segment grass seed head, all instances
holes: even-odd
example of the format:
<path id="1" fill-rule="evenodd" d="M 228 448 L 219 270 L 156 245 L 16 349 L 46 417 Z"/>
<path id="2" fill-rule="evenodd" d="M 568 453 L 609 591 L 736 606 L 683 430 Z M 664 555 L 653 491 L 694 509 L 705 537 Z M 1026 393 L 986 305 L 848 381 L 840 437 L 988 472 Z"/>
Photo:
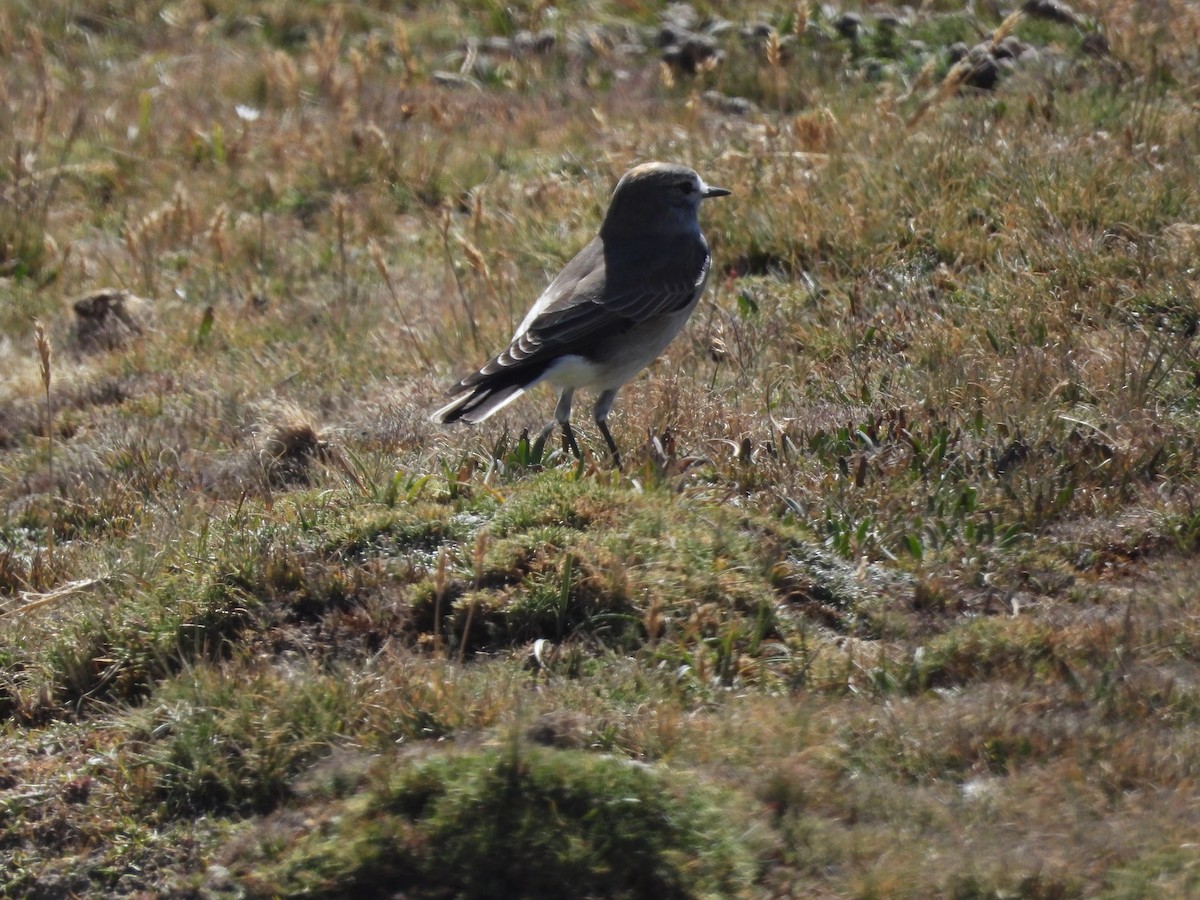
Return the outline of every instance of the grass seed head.
<path id="1" fill-rule="evenodd" d="M 799 39 L 803 39 L 806 35 L 809 18 L 809 11 L 808 6 L 804 3 L 797 3 L 795 7 L 793 18 L 793 29 L 795 36 Z"/>
<path id="2" fill-rule="evenodd" d="M 35 319 L 35 345 L 39 360 L 40 375 L 44 389 L 48 395 L 51 385 L 52 373 L 51 366 L 53 353 L 51 343 L 45 332 L 43 324 L 40 320 Z"/>
<path id="3" fill-rule="evenodd" d="M 779 36 L 777 31 L 771 30 L 767 38 L 766 47 L 766 56 L 768 64 L 772 69 L 777 69 L 781 63 L 781 48 Z"/>
<path id="4" fill-rule="evenodd" d="M 675 85 L 675 79 L 673 71 L 670 65 L 664 61 L 659 64 L 659 79 L 661 84 L 664 89 L 671 90 Z"/>

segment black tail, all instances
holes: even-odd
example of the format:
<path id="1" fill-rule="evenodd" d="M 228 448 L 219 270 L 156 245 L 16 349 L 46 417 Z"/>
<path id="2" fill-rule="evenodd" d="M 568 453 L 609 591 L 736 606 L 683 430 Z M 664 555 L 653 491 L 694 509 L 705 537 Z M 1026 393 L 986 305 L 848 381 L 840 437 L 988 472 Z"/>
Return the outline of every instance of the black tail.
<path id="1" fill-rule="evenodd" d="M 449 423 L 461 420 L 474 424 L 481 422 L 497 411 L 515 400 L 543 379 L 546 366 L 527 366 L 487 371 L 491 364 L 484 369 L 465 378 L 446 393 L 454 399 L 431 414 L 434 422 Z"/>

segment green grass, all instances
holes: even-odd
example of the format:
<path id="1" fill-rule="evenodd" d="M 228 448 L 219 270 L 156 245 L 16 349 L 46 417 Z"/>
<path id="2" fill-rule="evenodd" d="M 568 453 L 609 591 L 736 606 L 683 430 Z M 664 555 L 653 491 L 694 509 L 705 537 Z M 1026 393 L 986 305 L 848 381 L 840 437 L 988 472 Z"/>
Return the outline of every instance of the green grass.
<path id="1" fill-rule="evenodd" d="M 1113 52 L 1088 56 L 1083 29 L 1025 16 L 1005 26 L 1040 50 L 990 91 L 939 91 L 949 41 L 980 42 L 1001 22 L 928 3 L 887 37 L 874 24 L 853 45 L 811 4 L 769 3 L 753 15 L 780 33 L 744 39 L 742 6 L 697 3 L 697 29 L 712 26 L 724 60 L 691 76 L 659 65 L 657 3 L 258 4 L 85 2 L 17 5 L 0 14 L 0 334 L 0 896 L 493 896 L 1152 897 L 1194 894 L 1200 621 L 1193 575 L 1200 547 L 1196 253 L 1200 246 L 1192 5 L 1079 4 Z M 579 416 L 580 465 L 555 450 L 535 466 L 527 437 L 551 416 L 551 394 L 538 391 L 473 430 L 428 422 L 444 386 L 502 346 L 547 281 L 593 234 L 616 179 L 635 162 L 682 160 L 734 194 L 702 211 L 716 266 L 697 315 L 660 361 L 622 391 L 611 424 L 627 465 L 616 473 L 593 423 Z M 118 317 L 89 318 L 71 301 L 113 288 L 130 292 Z M 35 318 L 52 342 L 50 406 L 35 344 Z M 487 39 L 523 40 L 553 33 L 539 50 L 509 54 Z M 750 100 L 748 114 L 724 112 L 708 91 Z"/>
<path id="2" fill-rule="evenodd" d="M 334 896 L 387 883 L 421 896 L 560 897 L 566 885 L 585 885 L 588 894 L 616 897 L 736 896 L 746 890 L 759 867 L 746 823 L 731 823 L 722 810 L 735 801 L 673 776 L 614 757 L 576 751 L 514 748 L 514 752 L 445 754 L 409 765 L 401 775 L 368 774 L 368 786 L 319 829 L 280 850 L 279 834 L 271 834 L 234 861 L 235 869 L 245 868 L 251 895 L 273 896 L 279 892 Z"/>

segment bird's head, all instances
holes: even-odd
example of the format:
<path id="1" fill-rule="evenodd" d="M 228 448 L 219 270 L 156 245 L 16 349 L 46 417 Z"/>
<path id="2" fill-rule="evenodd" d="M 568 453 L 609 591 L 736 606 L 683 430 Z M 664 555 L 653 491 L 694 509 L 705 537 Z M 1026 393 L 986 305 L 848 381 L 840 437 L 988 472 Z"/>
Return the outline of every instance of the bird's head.
<path id="1" fill-rule="evenodd" d="M 649 232 L 669 230 L 698 230 L 698 210 L 702 200 L 731 194 L 729 190 L 707 185 L 694 170 L 684 166 L 650 161 L 632 168 L 621 178 L 615 189 L 600 233 L 607 237 L 635 236 Z"/>

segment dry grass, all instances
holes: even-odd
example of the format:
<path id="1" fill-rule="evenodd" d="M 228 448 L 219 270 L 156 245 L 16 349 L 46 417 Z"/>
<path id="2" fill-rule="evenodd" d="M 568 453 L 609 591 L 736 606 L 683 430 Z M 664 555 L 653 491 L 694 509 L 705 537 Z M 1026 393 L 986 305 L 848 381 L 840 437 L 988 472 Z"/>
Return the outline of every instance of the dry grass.
<path id="1" fill-rule="evenodd" d="M 1197 12 L 1192 3 L 1077 3 L 1075 25 L 1035 4 L 1004 21 L 934 2 L 845 38 L 816 4 L 701 5 L 690 32 L 722 14 L 732 21 L 660 62 L 657 4 L 444 3 L 430 9 L 92 1 L 0 9 L 0 356 L 0 620 L 0 895 L 214 896 L 403 891 L 415 896 L 486 896 L 493 871 L 543 884 L 596 882 L 623 896 L 1184 897 L 1200 889 L 1194 857 L 1200 617 L 1192 573 L 1200 550 L 1196 126 Z M 581 424 L 585 463 L 531 466 L 524 430 L 548 418 L 550 392 L 521 401 L 476 430 L 435 428 L 426 417 L 446 382 L 502 345 L 550 275 L 592 235 L 619 174 L 647 158 L 684 160 L 735 195 L 703 213 L 717 266 L 699 313 L 660 363 L 625 389 L 612 422 L 627 468 L 613 473 L 598 434 Z M 1011 37 L 1036 47 L 989 91 L 971 88 L 944 48 Z M 520 810 L 521 823 L 479 831 L 479 810 Z M 624 875 L 612 864 L 633 846 L 647 848 Z M 690 827 L 655 832 L 649 811 Z M 639 815 L 605 817 L 635 797 Z"/>

